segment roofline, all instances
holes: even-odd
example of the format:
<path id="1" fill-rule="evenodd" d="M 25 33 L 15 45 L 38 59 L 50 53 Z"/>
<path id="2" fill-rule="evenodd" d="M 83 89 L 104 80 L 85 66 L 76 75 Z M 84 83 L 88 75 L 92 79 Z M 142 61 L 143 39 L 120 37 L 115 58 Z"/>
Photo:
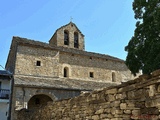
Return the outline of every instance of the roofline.
<path id="1" fill-rule="evenodd" d="M 80 55 L 92 57 L 102 58 L 115 61 L 122 62 L 124 63 L 125 61 L 121 59 L 108 55 L 97 53 L 91 52 L 80 50 L 79 50 L 72 48 L 68 48 L 60 46 L 51 46 L 47 43 L 42 42 L 29 39 L 25 38 L 21 38 L 21 37 L 14 36 L 13 39 L 14 42 L 15 40 L 17 44 L 19 44 L 29 46 L 33 46 L 46 49 L 56 50 L 62 52 L 75 54 Z M 73 50 L 75 51 L 72 51 Z"/>
<path id="2" fill-rule="evenodd" d="M 94 90 L 88 89 L 83 89 L 69 88 L 58 87 L 54 87 L 40 86 L 28 85 L 18 84 L 14 84 L 14 87 L 22 87 L 35 88 L 43 88 L 50 89 L 63 90 L 68 90 L 81 91 L 92 91 Z"/>

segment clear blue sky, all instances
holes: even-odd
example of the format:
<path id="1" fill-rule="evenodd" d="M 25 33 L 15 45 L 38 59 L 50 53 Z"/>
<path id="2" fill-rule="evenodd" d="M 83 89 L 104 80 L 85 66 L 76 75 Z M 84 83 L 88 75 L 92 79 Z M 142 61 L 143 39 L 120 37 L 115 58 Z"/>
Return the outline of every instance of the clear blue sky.
<path id="1" fill-rule="evenodd" d="M 85 36 L 85 45 L 86 51 L 94 52 L 99 53 L 111 55 L 125 60 L 127 54 L 124 50 L 125 45 L 126 46 L 133 35 L 134 34 L 135 24 L 134 14 L 132 8 L 132 4 L 133 0 L 31 0 L 1 0 L 0 3 L 0 65 L 5 66 L 11 42 L 13 36 L 18 36 L 39 41 L 48 43 L 49 40 L 56 30 L 57 29 L 62 26 L 69 23 L 72 15 L 73 21 Z"/>

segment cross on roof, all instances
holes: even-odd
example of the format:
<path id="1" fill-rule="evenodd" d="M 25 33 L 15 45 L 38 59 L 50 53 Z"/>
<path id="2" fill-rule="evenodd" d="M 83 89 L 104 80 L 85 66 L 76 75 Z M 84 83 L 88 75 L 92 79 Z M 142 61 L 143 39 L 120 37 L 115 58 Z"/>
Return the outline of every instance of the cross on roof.
<path id="1" fill-rule="evenodd" d="M 73 19 L 71 15 L 70 21 L 71 23 Z"/>

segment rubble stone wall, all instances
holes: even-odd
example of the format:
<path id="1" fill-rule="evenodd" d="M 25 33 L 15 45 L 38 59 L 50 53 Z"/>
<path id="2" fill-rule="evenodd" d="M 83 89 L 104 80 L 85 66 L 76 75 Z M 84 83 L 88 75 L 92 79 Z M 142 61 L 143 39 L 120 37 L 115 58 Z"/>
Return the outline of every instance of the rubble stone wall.
<path id="1" fill-rule="evenodd" d="M 43 76 L 58 77 L 59 68 L 58 67 L 59 56 L 58 55 L 58 51 L 49 50 L 47 49 L 35 48 L 27 46 L 18 46 L 16 61 L 15 74 L 26 75 Z M 40 65 L 38 66 L 36 65 L 37 63 L 38 60 L 40 63 Z"/>
<path id="2" fill-rule="evenodd" d="M 91 80 L 104 81 L 108 81 L 112 82 L 112 73 L 114 73 L 115 74 L 116 82 L 121 82 L 122 80 L 126 81 L 134 78 L 131 74 L 131 73 L 128 69 L 124 62 L 115 61 L 109 60 L 107 60 L 103 58 L 92 57 L 79 55 L 68 53 L 61 52 L 59 57 L 59 61 L 60 65 L 59 66 L 59 71 L 63 71 L 62 72 L 59 72 L 59 76 L 62 77 L 63 77 L 63 72 L 64 67 L 68 67 L 70 71 L 69 77 L 73 79 L 80 79 L 82 78 L 86 80 Z M 91 77 L 90 76 L 90 72 L 93 72 L 94 76 L 93 78 Z"/>
<path id="3" fill-rule="evenodd" d="M 131 74 L 124 62 L 108 60 L 101 58 L 92 57 L 80 55 L 64 52 L 60 52 L 57 50 L 44 49 L 36 47 L 21 45 L 22 46 L 18 46 L 16 58 L 15 69 L 15 74 L 18 75 L 40 76 L 55 77 L 64 77 L 64 69 L 66 66 L 69 70 L 69 75 L 68 77 L 72 79 L 80 79 L 102 81 L 107 82 L 105 81 L 113 82 L 112 77 L 112 73 L 116 74 L 115 75 L 115 79 L 117 80 L 113 81 L 116 82 L 126 81 L 134 78 Z M 94 77 L 90 77 L 90 72 L 92 72 Z M 37 66 L 37 61 L 41 62 L 39 66 Z"/>
<path id="4" fill-rule="evenodd" d="M 138 78 L 134 80 L 123 83 L 120 85 L 114 87 L 106 88 L 102 89 L 104 90 L 95 91 L 91 93 L 85 93 L 80 95 L 80 96 L 70 99 L 55 102 L 51 103 L 48 103 L 48 105 L 40 108 L 36 111 L 32 112 L 26 112 L 26 110 L 22 110 L 18 112 L 18 120 L 24 120 L 24 119 L 24 116 L 28 115 L 31 117 L 25 120 L 30 120 L 32 119 L 37 120 L 41 119 L 42 120 L 128 120 L 133 119 L 144 120 L 148 119 L 152 120 L 156 120 L 160 119 L 160 70 L 158 70 L 153 72 L 150 76 L 146 75 L 143 75 Z"/>

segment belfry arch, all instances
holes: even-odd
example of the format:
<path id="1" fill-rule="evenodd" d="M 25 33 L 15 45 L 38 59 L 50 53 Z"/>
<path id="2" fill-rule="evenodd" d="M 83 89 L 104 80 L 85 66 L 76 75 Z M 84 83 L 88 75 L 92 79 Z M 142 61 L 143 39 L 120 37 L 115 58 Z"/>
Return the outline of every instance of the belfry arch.
<path id="1" fill-rule="evenodd" d="M 32 96 L 28 102 L 28 109 L 35 109 L 47 104 L 49 102 L 53 102 L 52 98 L 44 94 L 39 94 Z"/>

